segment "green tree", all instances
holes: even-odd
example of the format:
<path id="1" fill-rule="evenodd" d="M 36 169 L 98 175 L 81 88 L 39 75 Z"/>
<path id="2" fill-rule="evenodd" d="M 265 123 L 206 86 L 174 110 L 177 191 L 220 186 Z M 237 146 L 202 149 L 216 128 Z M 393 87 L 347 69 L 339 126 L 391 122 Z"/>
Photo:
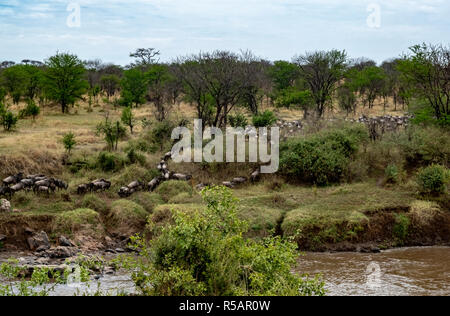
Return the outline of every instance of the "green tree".
<path id="1" fill-rule="evenodd" d="M 145 102 L 145 96 L 147 89 L 147 80 L 144 74 L 140 70 L 136 69 L 131 69 L 124 72 L 124 76 L 121 81 L 122 92 L 121 95 L 121 101 L 122 105 L 127 106 L 133 106 L 137 107 Z"/>
<path id="2" fill-rule="evenodd" d="M 356 76 L 353 83 L 357 88 L 362 96 L 364 105 L 368 105 L 370 109 L 373 108 L 375 100 L 382 95 L 383 90 L 385 85 L 386 75 L 383 69 L 379 67 L 375 66 L 371 66 L 365 68 L 359 72 L 356 72 Z"/>
<path id="3" fill-rule="evenodd" d="M 274 87 L 277 91 L 281 91 L 289 88 L 293 86 L 296 79 L 298 79 L 300 74 L 300 68 L 295 64 L 285 61 L 276 61 L 273 66 L 269 70 L 269 75 L 273 82 L 274 83 Z"/>
<path id="4" fill-rule="evenodd" d="M 28 74 L 24 69 L 24 65 L 15 65 L 2 71 L 3 82 L 6 89 L 10 96 L 12 97 L 15 104 L 18 104 L 21 98 L 21 97 L 25 95 L 26 85 L 27 80 L 28 82 Z"/>
<path id="5" fill-rule="evenodd" d="M 10 111 L 6 111 L 2 116 L 0 119 L 1 119 L 1 124 L 2 124 L 5 131 L 10 131 L 15 128 L 16 125 L 18 121 L 19 117 Z"/>
<path id="6" fill-rule="evenodd" d="M 62 142 L 64 146 L 65 149 L 69 155 L 76 144 L 75 136 L 71 131 L 63 136 Z"/>
<path id="7" fill-rule="evenodd" d="M 437 46 L 423 44 L 414 46 L 410 48 L 411 53 L 404 56 L 398 63 L 398 69 L 401 73 L 404 80 L 413 87 L 413 92 L 417 97 L 425 99 L 434 112 L 435 116 L 438 120 L 450 116 L 450 48 L 441 45 Z"/>
<path id="8" fill-rule="evenodd" d="M 325 111 L 326 107 L 331 105 L 331 97 L 336 88 L 337 84 L 343 77 L 345 71 L 347 59 L 347 55 L 345 51 L 331 50 L 333 51 L 322 51 L 307 53 L 305 55 L 294 58 L 295 63 L 300 67 L 302 76 L 308 85 L 315 104 L 316 113 L 319 118 L 322 117 Z"/>
<path id="9" fill-rule="evenodd" d="M 135 118 L 131 107 L 125 107 L 122 112 L 121 119 L 122 123 L 130 128 L 130 131 L 132 135 L 135 122 Z"/>
<path id="10" fill-rule="evenodd" d="M 46 62 L 47 68 L 44 77 L 47 94 L 49 98 L 59 103 L 63 113 L 69 112 L 68 111 L 69 106 L 74 105 L 77 99 L 81 99 L 86 92 L 88 87 L 88 83 L 84 78 L 85 69 L 82 61 L 75 55 L 64 53 L 59 53 L 51 57 Z"/>

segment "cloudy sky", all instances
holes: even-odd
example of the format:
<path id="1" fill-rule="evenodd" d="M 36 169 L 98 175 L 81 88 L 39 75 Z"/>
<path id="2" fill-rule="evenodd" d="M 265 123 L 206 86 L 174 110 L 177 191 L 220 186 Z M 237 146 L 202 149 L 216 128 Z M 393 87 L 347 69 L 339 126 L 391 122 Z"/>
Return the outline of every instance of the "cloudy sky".
<path id="1" fill-rule="evenodd" d="M 442 0 L 188 0 L 0 0 L 0 60 L 44 59 L 59 51 L 76 53 L 83 59 L 101 58 L 104 62 L 113 62 L 125 65 L 130 62 L 129 52 L 139 47 L 155 47 L 162 51 L 162 60 L 168 61 L 177 56 L 217 49 L 227 49 L 235 51 L 250 49 L 258 56 L 272 60 L 291 59 L 294 55 L 313 50 L 344 49 L 353 57 L 365 56 L 380 62 L 385 59 L 398 56 L 410 46 L 421 42 L 450 44 L 450 1 Z M 72 27 L 77 25 L 79 6 L 80 27 Z"/>

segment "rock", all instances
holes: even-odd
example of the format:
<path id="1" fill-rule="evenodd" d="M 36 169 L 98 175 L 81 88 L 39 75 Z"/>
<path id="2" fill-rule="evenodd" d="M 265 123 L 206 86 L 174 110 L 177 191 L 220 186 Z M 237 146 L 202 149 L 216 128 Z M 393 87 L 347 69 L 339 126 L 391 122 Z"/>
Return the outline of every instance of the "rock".
<path id="1" fill-rule="evenodd" d="M 56 259 L 63 259 L 73 257 L 79 252 L 77 248 L 71 247 L 60 247 L 62 246 L 46 250 L 42 255 L 49 258 Z"/>
<path id="2" fill-rule="evenodd" d="M 1 235 L 0 233 L 0 242 L 1 242 L 5 241 L 7 237 L 5 235 Z"/>
<path id="3" fill-rule="evenodd" d="M 115 252 L 120 253 L 125 253 L 126 251 L 124 249 L 120 248 L 116 248 L 115 251 Z"/>
<path id="4" fill-rule="evenodd" d="M 0 213 L 5 212 L 11 212 L 11 205 L 9 201 L 5 199 L 1 199 L 0 202 Z"/>
<path id="5" fill-rule="evenodd" d="M 59 239 L 59 245 L 65 247 L 74 247 L 74 246 L 70 240 L 69 240 L 64 236 L 60 236 Z"/>
<path id="6" fill-rule="evenodd" d="M 31 237 L 27 238 L 27 243 L 31 251 L 32 250 L 36 250 L 40 252 L 45 250 L 50 249 L 51 246 L 47 235 L 44 231 L 40 231 L 42 232 L 35 234 Z"/>

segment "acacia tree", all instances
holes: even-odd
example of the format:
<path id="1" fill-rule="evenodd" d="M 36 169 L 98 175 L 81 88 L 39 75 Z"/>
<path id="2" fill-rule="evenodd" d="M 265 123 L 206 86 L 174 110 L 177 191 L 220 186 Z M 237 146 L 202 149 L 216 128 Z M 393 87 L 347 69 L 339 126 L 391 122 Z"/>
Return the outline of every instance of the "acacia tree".
<path id="1" fill-rule="evenodd" d="M 342 79 L 346 67 L 347 55 L 345 51 L 332 50 L 327 52 L 323 51 L 313 52 L 294 58 L 294 62 L 300 67 L 302 76 L 307 83 L 315 104 L 316 112 L 319 118 L 323 116 L 326 107 L 331 104 L 331 97 L 338 83 Z"/>
<path id="2" fill-rule="evenodd" d="M 423 44 L 414 46 L 410 48 L 411 52 L 398 62 L 398 69 L 402 74 L 404 80 L 413 87 L 413 91 L 417 96 L 425 99 L 433 110 L 437 119 L 441 119 L 450 115 L 450 48 L 441 45 L 437 46 Z"/>
<path id="3" fill-rule="evenodd" d="M 24 68 L 24 65 L 15 65 L 3 70 L 2 75 L 4 85 L 7 91 L 12 98 L 14 103 L 18 104 L 21 98 L 25 94 L 26 88 L 26 83 L 28 79 L 28 75 Z"/>
<path id="4" fill-rule="evenodd" d="M 130 57 L 134 58 L 137 60 L 129 66 L 131 67 L 129 68 L 141 68 L 141 70 L 146 71 L 152 65 L 158 62 L 158 60 L 157 56 L 161 55 L 159 51 L 154 48 L 138 48 L 135 52 L 131 53 L 130 52 Z"/>
<path id="5" fill-rule="evenodd" d="M 85 69 L 82 61 L 75 55 L 64 53 L 59 53 L 54 56 L 50 57 L 46 62 L 47 69 L 44 75 L 46 94 L 49 98 L 59 103 L 63 113 L 67 112 L 69 106 L 75 104 L 76 100 L 81 99 L 88 88 L 88 84 L 84 77 Z"/>

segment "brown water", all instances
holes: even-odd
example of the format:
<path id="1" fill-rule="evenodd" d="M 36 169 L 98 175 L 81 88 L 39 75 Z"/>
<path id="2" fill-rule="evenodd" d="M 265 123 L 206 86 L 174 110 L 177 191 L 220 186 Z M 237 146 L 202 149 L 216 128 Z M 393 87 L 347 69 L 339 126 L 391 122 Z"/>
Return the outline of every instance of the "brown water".
<path id="1" fill-rule="evenodd" d="M 380 296 L 450 296 L 450 247 L 430 247 L 428 248 L 407 248 L 390 250 L 377 254 L 345 253 L 306 253 L 299 261 L 298 272 L 312 275 L 320 273 L 326 284 L 327 295 L 334 296 L 352 296 L 356 295 L 371 296 L 375 295 Z"/>

